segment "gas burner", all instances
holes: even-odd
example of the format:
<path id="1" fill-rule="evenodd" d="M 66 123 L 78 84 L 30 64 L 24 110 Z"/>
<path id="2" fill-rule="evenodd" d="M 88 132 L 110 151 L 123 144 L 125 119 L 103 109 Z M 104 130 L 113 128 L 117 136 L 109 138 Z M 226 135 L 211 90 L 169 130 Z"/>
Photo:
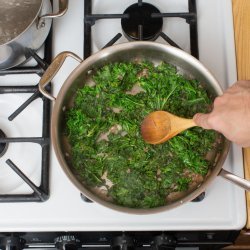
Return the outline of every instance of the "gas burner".
<path id="1" fill-rule="evenodd" d="M 23 170 L 26 176 L 32 178 L 33 182 L 39 184 L 41 178 L 40 175 L 41 147 L 32 142 L 30 138 L 37 138 L 41 135 L 42 123 L 42 103 L 38 101 L 35 102 L 30 105 L 14 119 L 11 119 L 16 112 L 17 108 L 29 98 L 31 94 L 25 93 L 17 95 L 13 94 L 1 94 L 0 106 L 5 108 L 0 110 L 0 122 L 1 126 L 0 135 L 0 202 L 1 200 L 1 195 L 13 193 L 14 191 L 30 193 L 31 189 L 26 185 L 24 185 L 24 181 L 12 170 L 7 162 L 9 159 L 19 166 L 19 168 Z"/>
<path id="2" fill-rule="evenodd" d="M 122 18 L 121 21 L 122 28 L 125 34 L 129 40 L 154 40 L 156 39 L 158 34 L 161 32 L 163 24 L 163 19 L 162 17 L 154 18 L 151 16 L 153 13 L 160 13 L 160 11 L 154 6 L 150 4 L 146 3 L 137 3 L 130 6 L 125 10 L 123 14 L 128 14 L 130 18 Z"/>
<path id="3" fill-rule="evenodd" d="M 37 77 L 41 76 L 51 61 L 52 52 L 52 33 L 50 32 L 46 41 L 39 53 L 29 50 L 32 57 L 32 63 L 0 71 L 0 92 L 1 96 L 0 101 L 0 106 L 5 108 L 0 108 L 0 122 L 1 126 L 0 135 L 0 202 L 45 202 L 49 197 L 49 174 L 50 142 L 49 123 L 50 125 L 50 103 L 46 98 L 42 98 L 38 89 L 37 82 Z M 9 78 L 5 83 L 5 77 Z M 42 52 L 42 57 L 38 56 Z M 18 74 L 18 78 L 13 76 Z M 4 83 L 2 86 L 2 79 Z"/>
<path id="4" fill-rule="evenodd" d="M 0 143 L 0 157 L 2 157 L 5 153 L 6 152 L 8 147 L 8 143 Z M 6 138 L 6 136 L 4 132 L 0 129 L 0 137 L 1 139 Z"/>

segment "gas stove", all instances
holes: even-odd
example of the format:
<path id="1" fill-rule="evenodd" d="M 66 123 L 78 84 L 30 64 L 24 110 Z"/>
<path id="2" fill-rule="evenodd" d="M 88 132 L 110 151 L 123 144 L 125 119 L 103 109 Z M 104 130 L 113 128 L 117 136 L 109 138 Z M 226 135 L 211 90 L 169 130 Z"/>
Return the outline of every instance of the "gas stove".
<path id="1" fill-rule="evenodd" d="M 13 244 L 21 244 L 19 249 L 35 247 L 64 249 L 65 246 L 84 247 L 143 248 L 141 247 L 156 248 L 168 245 L 172 250 L 176 247 L 207 246 L 216 242 L 220 247 L 234 241 L 240 229 L 244 227 L 246 220 L 245 191 L 218 176 L 197 202 L 190 202 L 172 210 L 152 215 L 134 215 L 117 212 L 86 200 L 72 184 L 64 174 L 49 143 L 50 103 L 38 93 L 37 82 L 53 57 L 62 51 L 69 50 L 85 58 L 107 46 L 132 40 L 152 40 L 178 47 L 198 58 L 213 74 L 225 89 L 236 81 L 236 70 L 232 13 L 231 1 L 223 0 L 198 0 L 170 0 L 142 1 L 128 0 L 124 1 L 76 0 L 70 2 L 67 14 L 53 23 L 53 30 L 45 45 L 33 57 L 26 65 L 7 70 L 0 74 L 0 149 L 3 148 L 0 153 L 0 211 L 0 249 Z M 233 144 L 223 168 L 243 177 L 243 162 L 241 148 Z M 56 95 L 66 78 L 78 64 L 69 58 L 52 82 L 54 95 Z M 151 25 L 149 29 L 137 20 L 129 23 L 129 18 L 137 12 L 141 14 L 142 8 L 146 8 L 147 16 L 153 16 L 154 22 L 147 20 Z M 29 104 L 19 115 L 15 115 L 24 102 Z"/>

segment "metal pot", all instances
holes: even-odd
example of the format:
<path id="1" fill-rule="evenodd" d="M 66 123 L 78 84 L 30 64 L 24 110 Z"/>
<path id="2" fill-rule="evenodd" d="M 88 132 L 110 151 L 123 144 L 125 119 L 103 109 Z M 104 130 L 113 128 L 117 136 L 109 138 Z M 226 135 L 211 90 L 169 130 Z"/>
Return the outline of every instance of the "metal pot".
<path id="1" fill-rule="evenodd" d="M 68 0 L 59 0 L 59 11 L 55 14 L 51 13 L 52 9 L 50 0 L 2 0 L 0 3 L 0 70 L 11 68 L 24 62 L 31 57 L 29 50 L 38 50 L 44 42 L 49 32 L 52 22 L 51 18 L 62 16 L 66 12 L 68 4 Z"/>
<path id="2" fill-rule="evenodd" d="M 234 175 L 221 168 L 227 156 L 229 150 L 230 142 L 223 137 L 220 143 L 220 149 L 215 152 L 213 159 L 213 168 L 201 184 L 195 189 L 188 192 L 183 196 L 177 199 L 171 203 L 161 207 L 149 209 L 136 209 L 119 206 L 104 200 L 91 191 L 85 184 L 78 180 L 77 176 L 72 170 L 71 162 L 67 158 L 66 153 L 69 149 L 69 145 L 63 134 L 63 129 L 65 109 L 72 106 L 72 98 L 78 88 L 83 87 L 84 80 L 88 78 L 89 72 L 93 69 L 97 69 L 108 63 L 122 61 L 131 61 L 141 59 L 149 60 L 155 63 L 163 61 L 167 62 L 178 67 L 178 70 L 188 77 L 194 78 L 205 84 L 206 89 L 215 97 L 222 94 L 222 90 L 219 84 L 207 69 L 195 58 L 179 49 L 154 42 L 130 42 L 106 48 L 83 61 L 76 55 L 70 52 L 63 52 L 56 57 L 41 79 L 39 84 L 39 88 L 43 95 L 55 101 L 52 117 L 51 132 L 52 130 L 52 140 L 56 155 L 62 168 L 68 177 L 72 182 L 86 197 L 107 207 L 123 212 L 139 214 L 145 214 L 163 211 L 176 207 L 188 201 L 192 200 L 204 191 L 211 182 L 219 175 L 250 191 L 250 185 L 248 181 Z M 56 98 L 50 95 L 45 88 L 57 72 L 65 60 L 68 56 L 72 57 L 82 63 L 71 73 L 63 85 Z"/>

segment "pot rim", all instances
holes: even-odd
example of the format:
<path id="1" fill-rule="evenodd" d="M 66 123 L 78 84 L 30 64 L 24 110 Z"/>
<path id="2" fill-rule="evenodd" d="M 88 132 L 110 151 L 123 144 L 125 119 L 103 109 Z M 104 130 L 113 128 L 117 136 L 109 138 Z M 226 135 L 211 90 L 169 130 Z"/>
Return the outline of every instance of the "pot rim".
<path id="1" fill-rule="evenodd" d="M 220 172 L 229 150 L 230 146 L 230 142 L 226 139 L 225 139 L 223 151 L 221 153 L 219 159 L 209 175 L 201 185 L 180 200 L 174 201 L 171 203 L 163 206 L 152 208 L 133 208 L 125 207 L 103 200 L 83 186 L 71 171 L 70 168 L 64 158 L 59 146 L 59 134 L 58 132 L 59 116 L 64 98 L 67 91 L 71 86 L 76 78 L 91 65 L 93 65 L 99 58 L 104 58 L 115 50 L 117 51 L 126 49 L 127 51 L 135 46 L 139 47 L 144 46 L 159 47 L 173 54 L 181 54 L 186 61 L 191 62 L 199 69 L 202 69 L 210 80 L 216 84 L 218 94 L 222 94 L 223 92 L 218 82 L 206 67 L 198 60 L 189 54 L 179 49 L 169 45 L 146 41 L 136 41 L 134 42 L 124 43 L 111 46 L 95 53 L 78 65 L 70 74 L 63 84 L 57 96 L 52 113 L 51 128 L 51 134 L 53 147 L 60 165 L 66 175 L 70 180 L 79 190 L 84 195 L 89 199 L 111 209 L 121 212 L 132 214 L 154 214 L 172 209 L 184 203 L 192 200 L 205 191 L 205 190 Z"/>
<path id="2" fill-rule="evenodd" d="M 20 38 L 23 34 L 27 32 L 34 23 L 35 21 L 38 17 L 41 11 L 45 0 L 40 0 L 40 5 L 38 9 L 36 14 L 33 19 L 24 30 L 12 39 L 5 43 L 1 44 L 0 43 L 0 47 L 3 46 L 7 45 Z"/>

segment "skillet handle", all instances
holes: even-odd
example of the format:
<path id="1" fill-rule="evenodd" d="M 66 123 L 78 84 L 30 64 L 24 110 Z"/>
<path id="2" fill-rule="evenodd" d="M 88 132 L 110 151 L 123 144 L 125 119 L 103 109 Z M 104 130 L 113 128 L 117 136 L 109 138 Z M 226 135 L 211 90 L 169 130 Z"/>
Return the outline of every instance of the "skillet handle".
<path id="1" fill-rule="evenodd" d="M 230 172 L 223 169 L 221 169 L 220 173 L 218 174 L 222 177 L 232 182 L 238 186 L 246 190 L 246 191 L 250 191 L 250 181 L 249 181 L 238 176 L 233 174 Z"/>
<path id="2" fill-rule="evenodd" d="M 44 96 L 53 101 L 54 101 L 57 99 L 49 93 L 46 89 L 46 87 L 49 83 L 54 77 L 57 73 L 63 64 L 65 60 L 67 57 L 71 57 L 81 63 L 82 61 L 82 59 L 80 57 L 73 53 L 68 51 L 64 51 L 66 52 L 62 52 L 56 56 L 41 78 L 38 84 L 39 90 Z"/>
<path id="3" fill-rule="evenodd" d="M 57 13 L 50 13 L 44 14 L 38 17 L 37 27 L 38 29 L 43 28 L 46 24 L 44 19 L 55 18 L 63 16 L 66 12 L 68 8 L 68 0 L 59 0 L 59 9 Z"/>
<path id="4" fill-rule="evenodd" d="M 59 9 L 57 13 L 51 13 L 45 14 L 39 17 L 39 19 L 48 18 L 54 18 L 63 16 L 66 12 L 68 8 L 68 0 L 59 0 Z"/>

